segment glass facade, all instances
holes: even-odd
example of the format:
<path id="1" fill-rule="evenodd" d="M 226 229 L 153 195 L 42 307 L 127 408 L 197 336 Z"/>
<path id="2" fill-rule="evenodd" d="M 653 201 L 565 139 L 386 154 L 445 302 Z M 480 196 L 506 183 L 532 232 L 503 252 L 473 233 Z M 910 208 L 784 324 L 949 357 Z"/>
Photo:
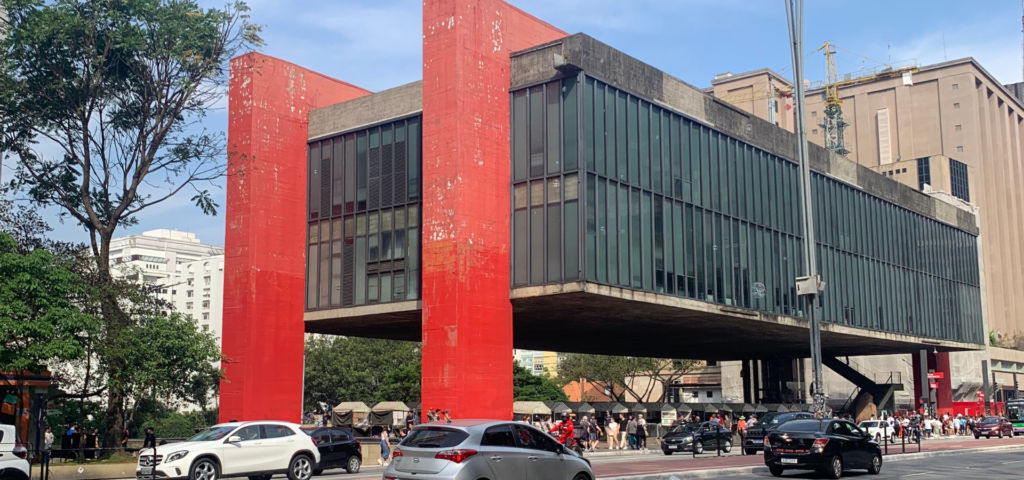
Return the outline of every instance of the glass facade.
<path id="1" fill-rule="evenodd" d="M 924 192 L 924 185 L 931 185 L 930 164 L 930 158 L 927 157 L 917 158 L 918 176 L 919 190 Z"/>
<path id="2" fill-rule="evenodd" d="M 793 316 L 806 315 L 795 290 L 794 279 L 803 273 L 798 165 L 581 73 L 577 76 L 512 92 L 512 287 L 581 280 Z M 825 322 L 959 341 L 983 342 L 976 243 L 973 235 L 891 204 L 831 177 L 813 173 L 819 267 L 828 286 L 822 297 Z"/>
<path id="3" fill-rule="evenodd" d="M 950 158 L 951 191 L 952 195 L 965 201 L 970 202 L 968 171 L 966 164 Z"/>
<path id="4" fill-rule="evenodd" d="M 311 310 L 420 299 L 420 268 L 421 144 L 420 117 L 416 116 L 309 143 L 308 232 L 306 309 Z"/>

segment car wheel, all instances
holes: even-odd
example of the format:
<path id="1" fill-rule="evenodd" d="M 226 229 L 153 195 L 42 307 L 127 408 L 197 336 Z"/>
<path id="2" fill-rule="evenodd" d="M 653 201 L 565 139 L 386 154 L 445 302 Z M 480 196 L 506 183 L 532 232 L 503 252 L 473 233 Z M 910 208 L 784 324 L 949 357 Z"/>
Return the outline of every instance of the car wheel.
<path id="1" fill-rule="evenodd" d="M 986 435 L 986 439 L 991 439 L 991 434 L 987 434 L 989 435 Z"/>
<path id="2" fill-rule="evenodd" d="M 699 441 L 694 442 L 693 446 L 693 450 L 695 454 L 700 454 L 704 453 L 704 447 L 702 441 L 697 440 Z"/>
<path id="3" fill-rule="evenodd" d="M 663 450 L 663 453 L 666 455 L 672 455 L 673 452 L 665 450 Z"/>
<path id="4" fill-rule="evenodd" d="M 837 479 L 841 477 L 842 473 L 843 464 L 841 458 L 837 455 L 832 458 L 829 464 L 826 468 L 824 472 L 827 478 L 833 479 Z"/>
<path id="5" fill-rule="evenodd" d="M 201 458 L 192 465 L 190 473 L 190 480 L 217 480 L 220 476 L 220 472 L 218 464 L 209 458 Z"/>
<path id="6" fill-rule="evenodd" d="M 978 434 L 974 434 L 974 436 L 976 440 L 979 439 L 980 439 L 980 435 Z"/>
<path id="7" fill-rule="evenodd" d="M 775 477 L 780 477 L 783 475 L 784 469 L 781 467 L 772 465 L 772 466 L 768 466 L 770 474 Z"/>
<path id="8" fill-rule="evenodd" d="M 748 455 L 756 455 L 760 453 L 760 450 L 756 449 L 746 449 L 745 452 Z"/>
<path id="9" fill-rule="evenodd" d="M 723 446 L 722 444 L 721 450 L 726 453 L 730 453 L 732 448 L 732 442 L 729 440 L 725 440 Z"/>
<path id="10" fill-rule="evenodd" d="M 351 474 L 358 473 L 360 469 L 361 465 L 361 460 L 359 457 L 352 455 L 349 459 L 346 465 L 346 471 Z"/>
<path id="11" fill-rule="evenodd" d="M 289 480 L 309 480 L 312 476 L 314 467 L 310 458 L 303 454 L 295 456 L 291 461 L 288 468 L 288 476 Z"/>
<path id="12" fill-rule="evenodd" d="M 882 460 L 881 455 L 875 454 L 872 458 L 871 463 L 868 469 L 868 473 L 874 475 L 878 475 L 880 472 L 882 464 Z"/>
<path id="13" fill-rule="evenodd" d="M 589 478 L 586 474 L 582 473 L 580 473 L 576 475 L 573 480 L 589 480 Z"/>

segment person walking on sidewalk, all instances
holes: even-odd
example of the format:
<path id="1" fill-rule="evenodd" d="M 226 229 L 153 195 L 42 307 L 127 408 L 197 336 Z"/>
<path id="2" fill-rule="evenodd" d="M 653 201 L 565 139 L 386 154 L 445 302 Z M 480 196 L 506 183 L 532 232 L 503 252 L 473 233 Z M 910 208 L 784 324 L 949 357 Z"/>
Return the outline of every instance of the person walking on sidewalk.
<path id="1" fill-rule="evenodd" d="M 627 445 L 628 423 L 624 414 L 620 413 L 618 419 L 618 425 L 617 430 L 620 436 L 618 444 L 618 449 L 625 449 Z"/>
<path id="2" fill-rule="evenodd" d="M 637 434 L 637 422 L 631 413 L 629 420 L 627 424 L 627 430 L 629 445 L 629 449 L 636 449 L 637 441 L 636 432 Z"/>
<path id="3" fill-rule="evenodd" d="M 740 447 L 741 455 L 746 455 L 746 449 L 744 448 L 745 442 L 747 435 L 747 428 L 748 428 L 745 416 L 741 416 L 737 424 L 737 431 L 739 438 L 739 443 Z"/>
<path id="4" fill-rule="evenodd" d="M 646 443 L 646 422 L 642 414 L 639 414 L 638 416 L 636 432 L 637 444 L 637 448 L 642 451 L 646 452 L 648 451 Z"/>
<path id="5" fill-rule="evenodd" d="M 382 431 L 380 435 L 380 439 L 381 457 L 378 461 L 378 465 L 381 465 L 386 467 L 389 463 L 390 453 L 390 447 L 388 431 L 386 426 Z"/>
<path id="6" fill-rule="evenodd" d="M 589 432 L 590 448 L 592 452 L 597 450 L 598 446 L 601 429 L 600 424 L 596 417 L 591 419 Z"/>
<path id="7" fill-rule="evenodd" d="M 615 418 L 606 412 L 606 416 L 607 422 L 605 431 L 609 444 L 609 449 L 612 450 L 616 449 L 619 444 L 618 439 L 619 429 L 619 425 Z"/>

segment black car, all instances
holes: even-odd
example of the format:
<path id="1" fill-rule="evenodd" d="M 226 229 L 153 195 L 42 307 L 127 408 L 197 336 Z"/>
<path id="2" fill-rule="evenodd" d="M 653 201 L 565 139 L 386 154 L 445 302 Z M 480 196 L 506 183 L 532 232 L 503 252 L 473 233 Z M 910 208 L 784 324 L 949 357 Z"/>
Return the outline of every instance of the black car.
<path id="1" fill-rule="evenodd" d="M 321 458 L 313 474 L 320 475 L 324 470 L 338 468 L 345 468 L 348 473 L 356 473 L 360 470 L 362 459 L 360 442 L 356 440 L 350 431 L 338 428 L 320 428 L 316 429 L 302 429 L 311 437 L 318 448 Z"/>
<path id="2" fill-rule="evenodd" d="M 796 419 L 813 419 L 814 415 L 807 412 L 771 412 L 762 416 L 754 426 L 748 427 L 746 439 L 742 447 L 747 454 L 756 454 L 762 451 L 764 438 L 785 422 Z"/>
<path id="3" fill-rule="evenodd" d="M 845 469 L 867 469 L 870 474 L 879 474 L 882 463 L 882 454 L 879 446 L 868 433 L 847 420 L 833 420 L 801 419 L 787 422 L 779 427 L 765 439 L 765 463 L 772 475 L 778 477 L 786 470 L 816 470 L 833 479 L 839 479 Z"/>
<path id="4" fill-rule="evenodd" d="M 662 439 L 662 450 L 667 456 L 678 451 L 687 451 L 699 454 L 703 453 L 705 449 L 713 450 L 719 448 L 726 453 L 730 452 L 732 448 L 732 436 L 731 431 L 720 424 L 715 422 L 704 422 L 700 423 L 689 423 L 678 426 L 669 431 Z"/>

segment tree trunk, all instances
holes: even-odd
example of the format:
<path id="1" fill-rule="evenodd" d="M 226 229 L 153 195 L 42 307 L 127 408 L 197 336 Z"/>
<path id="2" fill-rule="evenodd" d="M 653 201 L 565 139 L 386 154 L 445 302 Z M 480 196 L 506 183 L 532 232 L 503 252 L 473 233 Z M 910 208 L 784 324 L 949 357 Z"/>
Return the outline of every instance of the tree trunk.
<path id="1" fill-rule="evenodd" d="M 105 413 L 105 429 L 102 448 L 107 449 L 104 453 L 104 457 L 109 456 L 120 444 L 123 437 L 125 404 L 122 378 L 129 373 L 124 371 L 124 361 L 118 352 L 119 338 L 129 323 L 127 316 L 119 305 L 110 270 L 110 244 L 112 237 L 112 231 L 100 230 L 100 247 L 96 260 L 100 283 L 104 290 L 101 295 L 101 308 L 105 326 L 104 340 L 105 345 L 103 357 L 107 365 L 108 374 L 107 383 L 109 387 L 107 394 L 107 407 Z"/>

